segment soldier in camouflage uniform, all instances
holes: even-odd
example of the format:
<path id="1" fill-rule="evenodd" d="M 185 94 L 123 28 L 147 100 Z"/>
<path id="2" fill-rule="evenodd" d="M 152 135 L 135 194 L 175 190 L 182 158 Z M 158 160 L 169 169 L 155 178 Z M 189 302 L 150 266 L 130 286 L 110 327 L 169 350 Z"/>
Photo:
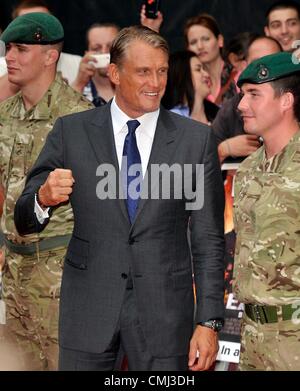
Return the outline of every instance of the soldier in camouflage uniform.
<path id="1" fill-rule="evenodd" d="M 263 138 L 263 145 L 240 165 L 235 182 L 235 226 L 237 233 L 234 279 L 234 289 L 238 299 L 245 304 L 245 311 L 242 323 L 242 332 L 240 370 L 300 370 L 300 230 L 300 133 L 299 129 L 300 111 L 300 65 L 295 62 L 291 53 L 283 52 L 263 57 L 251 63 L 241 75 L 238 84 L 242 89 L 243 96 L 239 105 L 239 109 L 243 118 L 246 132 Z"/>
<path id="2" fill-rule="evenodd" d="M 43 13 L 33 13 L 16 18 L 2 34 L 1 39 L 5 42 L 7 49 L 6 57 L 9 79 L 20 87 L 20 93 L 0 104 L 0 180 L 5 190 L 5 201 L 1 223 L 5 238 L 5 263 L 3 279 L 3 294 L 6 304 L 5 344 L 9 343 L 13 352 L 17 352 L 20 369 L 26 370 L 53 370 L 57 368 L 58 352 L 58 310 L 63 259 L 73 226 L 73 216 L 69 204 L 55 211 L 46 230 L 39 234 L 22 237 L 18 235 L 14 223 L 14 204 L 22 192 L 27 174 L 39 154 L 47 136 L 57 118 L 63 115 L 89 109 L 92 105 L 65 83 L 60 74 L 56 74 L 56 66 L 61 48 L 64 34 L 60 22 L 53 16 Z"/>

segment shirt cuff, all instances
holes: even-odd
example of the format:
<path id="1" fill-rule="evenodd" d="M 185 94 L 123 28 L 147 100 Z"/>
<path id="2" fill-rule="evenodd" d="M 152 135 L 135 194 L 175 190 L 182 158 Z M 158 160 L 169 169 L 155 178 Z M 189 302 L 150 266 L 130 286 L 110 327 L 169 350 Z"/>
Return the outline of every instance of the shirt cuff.
<path id="1" fill-rule="evenodd" d="M 43 210 L 40 206 L 37 201 L 37 197 L 35 193 L 35 199 L 34 212 L 36 215 L 37 219 L 40 224 L 43 224 L 48 217 L 49 219 L 49 213 L 48 213 L 50 208 L 48 207 L 47 209 Z"/>

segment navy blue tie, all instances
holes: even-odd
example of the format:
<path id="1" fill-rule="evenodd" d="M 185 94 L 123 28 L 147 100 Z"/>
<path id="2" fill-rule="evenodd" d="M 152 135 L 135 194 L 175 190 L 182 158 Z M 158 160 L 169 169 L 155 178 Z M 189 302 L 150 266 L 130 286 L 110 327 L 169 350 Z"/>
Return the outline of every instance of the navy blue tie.
<path id="1" fill-rule="evenodd" d="M 139 200 L 140 189 L 140 185 L 142 178 L 142 172 L 141 159 L 136 140 L 136 136 L 135 132 L 137 128 L 140 124 L 140 122 L 136 120 L 129 120 L 127 123 L 128 129 L 128 133 L 125 139 L 123 151 L 123 157 L 122 162 L 121 173 L 123 181 L 123 186 L 126 199 L 127 209 L 131 224 L 135 217 L 138 204 Z M 129 169 L 134 165 L 135 171 L 129 174 Z M 130 186 L 131 182 L 136 179 L 136 181 Z M 123 158 L 127 158 L 127 165 L 125 159 Z M 137 178 L 141 178 L 138 182 Z"/>

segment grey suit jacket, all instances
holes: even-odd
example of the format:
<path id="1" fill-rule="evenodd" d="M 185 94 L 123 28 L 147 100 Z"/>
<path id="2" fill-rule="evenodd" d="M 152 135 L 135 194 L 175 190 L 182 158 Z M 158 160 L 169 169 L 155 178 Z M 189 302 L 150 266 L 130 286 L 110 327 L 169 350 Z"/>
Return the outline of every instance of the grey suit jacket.
<path id="1" fill-rule="evenodd" d="M 35 165 L 27 178 L 27 184 L 15 208 L 15 221 L 18 231 L 22 234 L 41 231 L 47 223 L 40 225 L 34 214 L 34 194 L 54 168 L 67 168 L 72 170 L 75 182 L 70 200 L 74 213 L 74 231 L 67 253 L 64 266 L 61 296 L 59 336 L 61 346 L 76 350 L 99 353 L 106 349 L 116 328 L 127 282 L 126 277 L 131 273 L 136 294 L 141 325 L 150 351 L 156 358 L 186 354 L 189 347 L 189 341 L 193 331 L 193 321 L 199 322 L 214 318 L 223 318 L 224 312 L 223 295 L 223 249 L 224 245 L 223 226 L 224 194 L 214 136 L 208 127 L 165 110 L 161 108 L 148 167 L 155 163 L 205 165 L 204 207 L 200 210 L 187 211 L 185 199 L 141 199 L 134 223 L 130 225 L 124 200 L 120 199 L 98 200 L 95 189 L 101 178 L 96 175 L 97 166 L 108 162 L 118 169 L 109 104 L 103 107 L 58 119 Z M 192 262 L 187 237 L 188 223 L 191 231 Z M 197 295 L 197 306 L 194 314 L 193 273 Z M 171 181 L 171 195 L 174 191 L 175 181 Z M 192 178 L 195 184 L 195 171 Z"/>

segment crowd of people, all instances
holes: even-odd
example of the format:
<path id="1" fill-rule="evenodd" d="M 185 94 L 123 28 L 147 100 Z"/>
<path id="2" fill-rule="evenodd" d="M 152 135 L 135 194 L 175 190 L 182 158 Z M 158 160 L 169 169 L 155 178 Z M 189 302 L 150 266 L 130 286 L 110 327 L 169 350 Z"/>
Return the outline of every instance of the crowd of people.
<path id="1" fill-rule="evenodd" d="M 277 1 L 267 10 L 264 35 L 248 32 L 240 32 L 225 47 L 224 38 L 214 17 L 205 13 L 193 16 L 184 24 L 185 49 L 170 54 L 168 44 L 159 33 L 164 18 L 160 11 L 155 19 L 146 17 L 145 4 L 141 9 L 139 26 L 121 28 L 113 22 L 92 24 L 86 33 L 86 51 L 82 57 L 63 52 L 64 28 L 43 0 L 22 0 L 14 10 L 12 21 L 0 35 L 5 51 L 0 58 L 0 213 L 1 217 L 0 288 L 0 315 L 0 368 L 11 370 L 119 370 L 125 357 L 128 370 L 209 370 L 214 364 L 218 351 L 218 333 L 224 325 L 224 251 L 226 239 L 224 232 L 224 181 L 234 178 L 234 227 L 229 240 L 236 236 L 233 287 L 237 299 L 245 305 L 241 333 L 240 370 L 300 370 L 298 312 L 300 292 L 299 268 L 300 250 L 299 224 L 300 164 L 300 67 L 295 44 L 300 38 L 300 4 L 290 0 Z M 191 167 L 190 175 L 169 176 L 168 198 L 164 193 L 164 173 L 169 169 Z M 221 164 L 229 158 L 240 159 L 238 171 L 221 172 Z M 189 177 L 193 195 L 189 198 L 184 180 Z M 158 176 L 151 175 L 158 164 L 164 167 Z M 146 190 L 151 189 L 151 197 L 143 196 Z M 204 201 L 198 205 L 200 192 Z"/>

